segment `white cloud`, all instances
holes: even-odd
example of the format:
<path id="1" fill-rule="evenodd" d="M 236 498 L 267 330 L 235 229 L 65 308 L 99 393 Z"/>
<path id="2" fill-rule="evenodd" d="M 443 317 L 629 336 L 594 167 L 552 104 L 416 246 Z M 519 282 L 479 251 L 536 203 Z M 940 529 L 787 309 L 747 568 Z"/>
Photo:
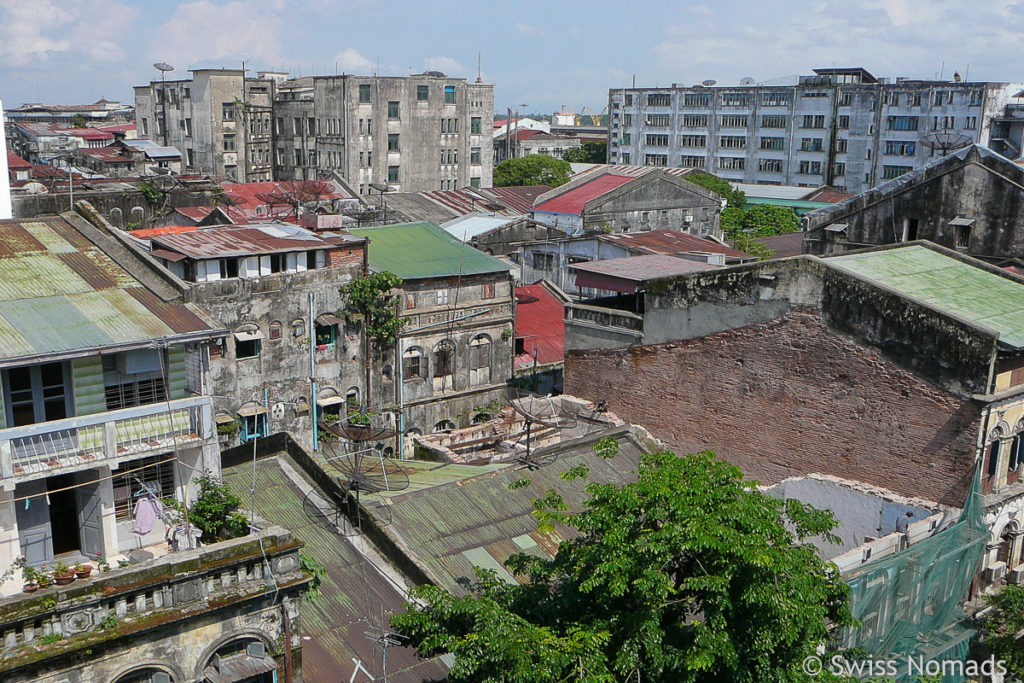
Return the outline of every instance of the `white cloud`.
<path id="1" fill-rule="evenodd" d="M 372 61 L 353 48 L 348 48 L 335 55 L 334 60 L 342 72 L 363 75 L 367 75 L 375 72 L 375 66 Z"/>
<path id="2" fill-rule="evenodd" d="M 426 59 L 426 70 L 431 71 L 438 71 L 446 73 L 449 76 L 466 76 L 466 69 L 462 64 L 453 58 L 444 56 L 432 57 Z"/>
<path id="3" fill-rule="evenodd" d="M 181 71 L 199 62 L 211 60 L 225 62 L 248 60 L 270 64 L 280 63 L 282 55 L 280 28 L 286 5 L 282 0 L 233 0 L 224 4 L 219 4 L 206 0 L 197 0 L 179 4 L 172 17 L 158 28 L 149 45 L 150 59 L 168 61 Z"/>
<path id="4" fill-rule="evenodd" d="M 73 8 L 47 0 L 36 0 L 32 3 L 19 0 L 0 0 L 0 60 L 17 65 L 27 65 L 67 51 L 71 48 L 71 40 L 66 35 L 66 29 L 75 19 L 76 14 Z"/>
<path id="5" fill-rule="evenodd" d="M 537 37 L 541 35 L 541 30 L 539 27 L 524 23 L 524 22 L 515 22 L 515 30 L 525 37 Z"/>

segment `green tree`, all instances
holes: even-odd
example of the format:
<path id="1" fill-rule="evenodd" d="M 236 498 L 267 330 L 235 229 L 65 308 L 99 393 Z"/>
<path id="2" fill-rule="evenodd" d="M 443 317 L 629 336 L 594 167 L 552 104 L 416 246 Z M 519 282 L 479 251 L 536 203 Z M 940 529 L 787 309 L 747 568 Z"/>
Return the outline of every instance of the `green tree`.
<path id="1" fill-rule="evenodd" d="M 753 207 L 745 212 L 742 222 L 742 229 L 753 236 L 767 236 L 800 231 L 800 219 L 792 208 L 768 204 L 761 204 Z"/>
<path id="2" fill-rule="evenodd" d="M 498 187 L 533 185 L 544 185 L 556 187 L 568 181 L 571 173 L 569 162 L 544 155 L 529 155 L 522 157 L 504 160 L 495 168 L 493 178 L 494 185 Z"/>
<path id="3" fill-rule="evenodd" d="M 741 233 L 734 238 L 733 245 L 736 249 L 755 257 L 760 261 L 766 260 L 772 258 L 776 252 L 765 245 L 757 241 L 750 235 Z"/>
<path id="4" fill-rule="evenodd" d="M 1005 662 L 1010 678 L 1024 678 L 1024 612 L 1024 586 L 1012 585 L 1004 588 L 997 594 L 984 597 L 986 602 L 995 609 L 982 620 L 981 625 L 985 632 L 982 643 L 997 659 Z"/>
<path id="5" fill-rule="evenodd" d="M 746 682 L 806 680 L 800 664 L 830 638 L 830 628 L 851 624 L 847 589 L 834 565 L 820 559 L 808 539 L 818 535 L 834 542 L 832 513 L 761 493 L 738 469 L 707 452 L 682 457 L 666 452 L 642 456 L 635 482 L 621 486 L 591 483 L 586 487 L 590 497 L 583 510 L 573 514 L 553 490 L 534 504 L 542 531 L 560 523 L 577 531 L 578 537 L 560 544 L 554 558 L 518 554 L 505 563 L 524 583 L 506 584 L 482 569 L 471 595 L 459 598 L 436 586 L 417 586 L 412 595 L 423 603 L 411 603 L 391 621 L 425 655 L 450 652 L 456 655 L 451 681 L 599 681 Z M 584 467 L 562 474 L 564 480 L 586 475 Z"/>
<path id="6" fill-rule="evenodd" d="M 572 163 L 588 163 L 601 164 L 606 163 L 607 155 L 607 142 L 587 142 L 576 148 L 572 148 L 565 151 L 562 156 L 563 160 Z"/>
<path id="7" fill-rule="evenodd" d="M 403 283 L 397 275 L 384 271 L 356 279 L 338 289 L 345 299 L 345 307 L 342 312 L 349 320 L 361 322 L 365 325 L 367 336 L 383 347 L 393 344 L 404 322 L 399 315 L 397 308 L 398 296 L 395 290 Z"/>
<path id="8" fill-rule="evenodd" d="M 727 200 L 727 207 L 736 209 L 743 210 L 746 202 L 745 193 L 739 190 L 734 189 L 728 181 L 713 175 L 701 172 L 687 173 L 683 179 L 715 192 Z"/>

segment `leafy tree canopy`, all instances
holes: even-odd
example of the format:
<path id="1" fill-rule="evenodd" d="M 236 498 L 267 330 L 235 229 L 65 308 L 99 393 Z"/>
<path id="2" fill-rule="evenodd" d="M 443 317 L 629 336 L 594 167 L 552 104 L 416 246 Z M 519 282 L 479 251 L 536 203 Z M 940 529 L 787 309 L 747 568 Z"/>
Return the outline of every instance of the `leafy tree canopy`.
<path id="1" fill-rule="evenodd" d="M 573 528 L 579 536 L 561 543 L 554 558 L 518 554 L 505 563 L 524 583 L 508 585 L 482 569 L 470 595 L 461 598 L 435 586 L 420 586 L 412 592 L 423 604 L 407 603 L 407 610 L 391 621 L 423 654 L 455 653 L 451 681 L 582 681 L 748 682 L 804 680 L 801 662 L 829 639 L 829 628 L 851 624 L 847 589 L 834 565 L 820 559 L 807 539 L 820 536 L 833 541 L 834 516 L 792 500 L 779 500 L 762 493 L 735 468 L 707 451 L 681 458 L 668 451 L 641 457 L 637 482 L 620 486 L 592 483 L 586 487 L 590 497 L 582 511 L 573 514 L 554 491 L 534 503 L 542 531 L 556 523 Z M 563 480 L 585 476 L 585 467 L 563 473 Z"/>
<path id="2" fill-rule="evenodd" d="M 726 180 L 710 174 L 701 172 L 687 173 L 683 178 L 688 181 L 717 193 L 727 200 L 728 207 L 741 210 L 744 208 L 746 201 L 744 192 L 734 189 Z"/>
<path id="3" fill-rule="evenodd" d="M 607 155 L 607 142 L 587 142 L 576 148 L 572 148 L 565 151 L 562 156 L 563 160 L 573 163 L 589 163 L 602 164 L 606 163 Z"/>
<path id="4" fill-rule="evenodd" d="M 985 601 L 995 609 L 986 616 L 981 625 L 985 631 L 983 644 L 997 659 L 1005 662 L 1009 675 L 1007 679 L 1024 678 L 1024 639 L 1020 635 L 1024 629 L 1024 585 L 1007 586 L 996 595 L 986 596 Z"/>
<path id="5" fill-rule="evenodd" d="M 393 291 L 403 282 L 397 275 L 384 271 L 354 280 L 338 289 L 346 301 L 343 313 L 348 319 L 364 322 L 367 335 L 381 346 L 386 346 L 394 342 L 404 322 L 397 312 L 398 295 Z"/>
<path id="6" fill-rule="evenodd" d="M 754 236 L 768 236 L 799 231 L 800 227 L 800 219 L 793 209 L 789 207 L 766 204 L 761 204 L 752 207 L 744 213 L 742 224 L 743 229 Z"/>
<path id="7" fill-rule="evenodd" d="M 502 187 L 509 186 L 542 185 L 556 187 L 568 181 L 571 173 L 569 162 L 544 155 L 530 155 L 503 161 L 495 168 L 493 178 L 495 186 Z"/>

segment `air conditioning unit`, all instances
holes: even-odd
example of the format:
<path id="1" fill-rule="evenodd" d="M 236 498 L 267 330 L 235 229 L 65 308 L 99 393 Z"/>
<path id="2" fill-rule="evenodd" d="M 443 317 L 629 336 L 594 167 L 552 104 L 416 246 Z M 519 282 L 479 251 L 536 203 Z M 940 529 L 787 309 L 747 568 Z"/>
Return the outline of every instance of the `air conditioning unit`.
<path id="1" fill-rule="evenodd" d="M 1002 579 L 1006 573 L 1006 563 L 1001 561 L 992 564 L 984 570 L 982 576 L 983 580 L 989 583 L 993 583 Z"/>
<path id="2" fill-rule="evenodd" d="M 1024 584 L 1024 565 L 1010 570 L 1007 574 L 1007 582 L 1011 584 L 1020 585 Z"/>
<path id="3" fill-rule="evenodd" d="M 250 657 L 264 657 L 266 654 L 265 646 L 263 642 L 259 641 L 253 641 L 246 644 L 246 654 Z"/>
<path id="4" fill-rule="evenodd" d="M 684 222 L 687 223 L 692 223 L 694 219 L 695 218 L 691 215 L 686 215 L 684 218 Z"/>

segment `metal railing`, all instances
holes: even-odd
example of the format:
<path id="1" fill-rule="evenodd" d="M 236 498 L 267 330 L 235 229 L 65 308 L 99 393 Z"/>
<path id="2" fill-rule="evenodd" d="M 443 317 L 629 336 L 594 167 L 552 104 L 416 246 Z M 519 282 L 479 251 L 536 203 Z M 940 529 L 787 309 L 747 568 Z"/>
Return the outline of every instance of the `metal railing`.
<path id="1" fill-rule="evenodd" d="M 580 321 L 592 323 L 600 326 L 620 328 L 636 331 L 643 331 L 643 317 L 631 312 L 608 308 L 590 306 L 578 304 L 567 304 L 565 308 L 565 321 Z"/>
<path id="2" fill-rule="evenodd" d="M 212 410 L 209 397 L 192 397 L 88 415 L 0 430 L 0 476 L 6 478 L 82 465 L 110 458 L 132 457 L 189 445 L 213 437 Z"/>

